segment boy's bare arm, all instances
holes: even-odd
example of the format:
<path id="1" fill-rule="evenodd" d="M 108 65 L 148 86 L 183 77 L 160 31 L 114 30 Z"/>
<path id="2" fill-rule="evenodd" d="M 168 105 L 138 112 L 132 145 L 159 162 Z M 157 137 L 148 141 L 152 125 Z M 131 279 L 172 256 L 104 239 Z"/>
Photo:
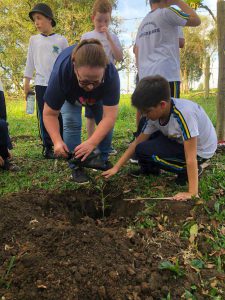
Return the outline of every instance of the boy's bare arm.
<path id="1" fill-rule="evenodd" d="M 194 137 L 184 142 L 184 148 L 186 161 L 188 177 L 189 189 L 189 193 L 191 193 L 193 195 L 197 195 L 198 193 L 198 172 L 197 153 L 197 137 Z"/>
<path id="2" fill-rule="evenodd" d="M 201 20 L 197 14 L 194 9 L 193 9 L 187 4 L 184 1 L 180 0 L 166 0 L 167 6 L 174 5 L 178 6 L 181 10 L 182 11 L 190 16 L 185 26 L 189 26 L 194 27 L 199 26 L 201 24 Z"/>
<path id="3" fill-rule="evenodd" d="M 27 95 L 31 90 L 30 86 L 30 82 L 31 78 L 25 77 L 24 80 L 24 89 L 25 97 L 26 99 Z"/>
<path id="4" fill-rule="evenodd" d="M 179 200 L 185 200 L 190 199 L 194 196 L 198 196 L 198 173 L 197 152 L 197 137 L 194 137 L 184 142 L 184 147 L 186 163 L 187 168 L 188 182 L 188 192 L 180 193 L 174 196 L 174 199 Z"/>
<path id="5" fill-rule="evenodd" d="M 133 47 L 133 52 L 135 56 L 136 69 L 137 68 L 138 70 L 138 47 L 135 43 L 134 49 Z"/>
<path id="6" fill-rule="evenodd" d="M 102 173 L 102 175 L 106 178 L 108 178 L 116 174 L 120 169 L 133 155 L 135 151 L 136 146 L 141 143 L 149 139 L 150 135 L 148 135 L 141 133 L 134 142 L 130 144 L 128 148 L 122 156 L 117 162 L 113 168 Z"/>
<path id="7" fill-rule="evenodd" d="M 179 38 L 179 48 L 184 48 L 185 44 L 185 39 L 183 38 Z"/>

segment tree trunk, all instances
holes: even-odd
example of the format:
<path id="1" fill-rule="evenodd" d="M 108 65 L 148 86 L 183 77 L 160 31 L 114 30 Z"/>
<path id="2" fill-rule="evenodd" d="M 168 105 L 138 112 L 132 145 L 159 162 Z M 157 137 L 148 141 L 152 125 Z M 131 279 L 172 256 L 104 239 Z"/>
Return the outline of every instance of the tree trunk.
<path id="1" fill-rule="evenodd" d="M 218 39 L 218 43 L 219 65 L 219 72 L 218 87 L 217 108 L 217 132 L 218 140 L 220 141 L 224 141 L 225 139 L 225 33 L 225 17 L 224 19 L 225 13 L 225 1 L 221 0 L 217 0 L 217 23 Z"/>
<path id="2" fill-rule="evenodd" d="M 188 78 L 187 71 L 185 68 L 182 75 L 182 84 L 181 82 L 182 87 L 182 91 L 183 93 L 187 93 L 189 91 Z"/>
<path id="3" fill-rule="evenodd" d="M 207 55 L 205 58 L 204 75 L 204 94 L 205 98 L 208 98 L 209 96 L 209 92 L 210 88 L 209 84 L 210 80 L 210 56 Z"/>
<path id="4" fill-rule="evenodd" d="M 130 94 L 130 73 L 128 69 L 127 74 L 127 94 Z"/>

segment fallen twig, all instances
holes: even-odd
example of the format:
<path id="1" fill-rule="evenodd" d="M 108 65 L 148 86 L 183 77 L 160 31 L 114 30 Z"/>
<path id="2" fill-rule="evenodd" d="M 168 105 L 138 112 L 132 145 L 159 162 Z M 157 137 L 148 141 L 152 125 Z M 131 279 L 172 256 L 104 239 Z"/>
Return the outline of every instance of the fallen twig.
<path id="1" fill-rule="evenodd" d="M 140 198 L 126 199 L 126 198 L 122 200 L 127 201 L 141 201 L 156 200 L 174 200 L 174 198 L 172 197 L 150 197 L 146 198 Z"/>

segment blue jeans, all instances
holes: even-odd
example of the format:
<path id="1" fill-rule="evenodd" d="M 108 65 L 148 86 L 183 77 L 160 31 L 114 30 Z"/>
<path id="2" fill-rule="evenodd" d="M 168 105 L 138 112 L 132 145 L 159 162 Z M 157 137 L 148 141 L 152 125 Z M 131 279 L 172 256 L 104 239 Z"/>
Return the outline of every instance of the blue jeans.
<path id="1" fill-rule="evenodd" d="M 81 139 L 82 117 L 82 108 L 81 104 L 77 102 L 74 105 L 66 101 L 63 106 L 61 110 L 63 121 L 63 139 L 70 151 L 74 151 L 74 148 L 80 144 L 81 144 Z M 112 129 L 102 141 L 98 146 L 101 153 L 101 157 L 103 161 L 107 161 L 110 150 L 112 138 Z M 98 125 L 102 119 L 103 111 L 103 107 L 101 102 L 99 102 L 89 107 L 93 114 L 96 124 Z"/>

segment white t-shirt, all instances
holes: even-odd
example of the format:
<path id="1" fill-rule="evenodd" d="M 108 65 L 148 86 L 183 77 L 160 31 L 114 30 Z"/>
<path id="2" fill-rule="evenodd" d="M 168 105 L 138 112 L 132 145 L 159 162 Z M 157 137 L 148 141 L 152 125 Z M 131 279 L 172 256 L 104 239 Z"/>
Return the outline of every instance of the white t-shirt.
<path id="1" fill-rule="evenodd" d="M 169 82 L 174 81 L 180 81 L 180 68 L 179 45 L 178 41 L 179 39 L 179 26 L 184 26 L 189 18 L 190 16 L 171 7 L 169 8 L 159 8 L 148 13 L 139 27 L 136 39 L 136 44 L 138 47 L 138 65 L 139 77 L 141 79 L 147 76 L 160 75 L 167 79 Z"/>
<path id="2" fill-rule="evenodd" d="M 174 140 L 179 143 L 183 143 L 184 141 L 189 139 L 193 137 L 197 137 L 197 154 L 199 157 L 207 159 L 212 157 L 215 152 L 217 148 L 217 137 L 215 129 L 212 123 L 202 107 L 195 103 L 189 100 L 172 98 L 172 105 L 170 118 L 166 125 L 161 125 L 159 120 L 154 121 L 148 120 L 147 125 L 142 133 L 147 134 L 151 134 L 159 130 L 166 136 L 170 139 Z"/>
<path id="3" fill-rule="evenodd" d="M 181 26 L 179 26 L 178 29 L 178 37 L 183 39 L 184 38 L 184 34 Z"/>
<path id="4" fill-rule="evenodd" d="M 0 91 L 3 91 L 3 86 L 0 78 Z"/>
<path id="5" fill-rule="evenodd" d="M 93 31 L 85 33 L 82 35 L 81 40 L 86 39 L 95 38 L 93 39 L 98 39 L 102 44 L 104 48 L 106 54 L 109 60 L 114 64 L 115 64 L 115 59 L 111 50 L 111 48 L 109 42 L 106 37 L 105 33 L 98 32 L 95 30 L 93 30 Z M 112 39 L 117 48 L 122 50 L 122 47 L 118 38 L 114 33 L 110 33 Z"/>
<path id="6" fill-rule="evenodd" d="M 47 36 L 40 34 L 31 36 L 29 43 L 27 58 L 24 76 L 32 79 L 35 70 L 35 85 L 47 86 L 52 69 L 55 62 L 58 56 L 63 50 L 69 46 L 66 38 L 58 34 L 54 34 Z"/>

